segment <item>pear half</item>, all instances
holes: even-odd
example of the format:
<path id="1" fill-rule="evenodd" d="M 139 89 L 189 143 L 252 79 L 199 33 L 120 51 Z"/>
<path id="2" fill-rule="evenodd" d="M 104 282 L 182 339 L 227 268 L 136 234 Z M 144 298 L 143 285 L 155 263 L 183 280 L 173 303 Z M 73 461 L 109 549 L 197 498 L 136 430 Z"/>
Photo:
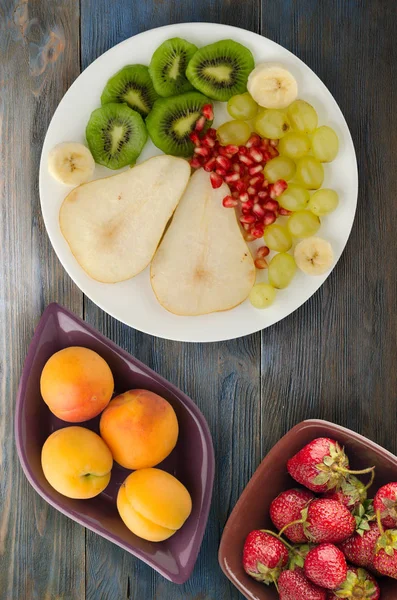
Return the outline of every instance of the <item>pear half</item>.
<path id="1" fill-rule="evenodd" d="M 157 299 L 164 308 L 177 315 L 193 316 L 231 309 L 246 300 L 255 281 L 256 271 L 252 257 L 238 225 L 234 209 L 222 207 L 222 199 L 231 192 L 226 184 L 217 189 L 212 188 L 209 174 L 200 168 L 192 177 L 170 225 L 156 253 L 151 265 L 151 284 Z"/>
<path id="2" fill-rule="evenodd" d="M 61 230 L 78 262 L 90 277 L 103 283 L 116 283 L 133 277 L 143 270 L 150 262 L 162 237 L 167 224 L 184 192 L 190 177 L 190 166 L 185 160 L 171 156 L 161 155 L 152 158 L 124 172 L 78 186 L 65 199 L 60 210 L 59 220 Z"/>

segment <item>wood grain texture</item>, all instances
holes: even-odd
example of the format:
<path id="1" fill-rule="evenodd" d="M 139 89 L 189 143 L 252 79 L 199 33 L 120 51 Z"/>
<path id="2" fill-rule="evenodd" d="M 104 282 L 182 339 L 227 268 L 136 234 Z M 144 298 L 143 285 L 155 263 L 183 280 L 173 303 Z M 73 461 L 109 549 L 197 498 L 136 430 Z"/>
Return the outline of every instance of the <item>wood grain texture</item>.
<path id="1" fill-rule="evenodd" d="M 397 443 L 395 434 L 397 374 L 397 271 L 395 252 L 397 170 L 394 165 L 397 148 L 396 86 L 394 72 L 397 56 L 394 32 L 397 12 L 395 0 L 281 0 L 117 0 L 81 0 L 80 5 L 72 0 L 7 2 L 0 4 L 0 466 L 0 600 L 236 600 L 241 597 L 217 567 L 217 551 L 223 526 L 238 497 L 264 454 L 291 426 L 307 417 L 323 417 L 355 429 L 396 453 Z M 317 73 L 331 90 L 345 115 L 355 143 L 360 172 L 360 190 L 357 216 L 349 242 L 340 262 L 321 290 L 297 312 L 263 333 L 220 344 L 182 344 L 153 338 L 120 324 L 84 299 L 85 320 L 189 394 L 206 416 L 214 439 L 217 473 L 208 528 L 194 573 L 184 586 L 174 586 L 127 553 L 67 520 L 40 500 L 27 483 L 19 467 L 12 438 L 13 406 L 21 367 L 33 329 L 45 305 L 55 299 L 80 314 L 83 307 L 82 297 L 59 265 L 45 233 L 39 207 L 37 178 L 41 144 L 53 110 L 79 71 L 79 30 L 81 34 L 81 65 L 83 69 L 101 53 L 130 36 L 153 27 L 184 21 L 223 22 L 259 32 L 293 51 Z"/>
<path id="2" fill-rule="evenodd" d="M 71 0 L 43 4 L 33 1 L 0 3 L 0 280 L 0 599 L 5 600 L 71 600 L 84 597 L 84 555 L 85 533 L 83 529 L 49 507 L 31 488 L 24 476 L 18 462 L 13 436 L 14 407 L 20 373 L 34 329 L 44 308 L 50 301 L 57 300 L 69 306 L 77 313 L 82 313 L 82 295 L 71 282 L 53 253 L 42 223 L 38 191 L 38 168 L 44 135 L 53 112 L 62 96 L 79 72 L 78 6 Z"/>

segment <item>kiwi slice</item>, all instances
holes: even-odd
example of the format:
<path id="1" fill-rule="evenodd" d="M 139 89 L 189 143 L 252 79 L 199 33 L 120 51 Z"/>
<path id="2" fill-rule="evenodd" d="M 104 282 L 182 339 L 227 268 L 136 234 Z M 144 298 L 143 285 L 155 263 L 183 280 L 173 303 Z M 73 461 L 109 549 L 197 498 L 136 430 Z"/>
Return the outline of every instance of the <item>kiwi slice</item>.
<path id="1" fill-rule="evenodd" d="M 156 92 L 163 97 L 167 97 L 183 93 L 193 89 L 193 87 L 187 79 L 185 73 L 188 63 L 198 49 L 195 45 L 181 38 L 173 38 L 166 41 L 157 48 L 153 55 L 150 63 L 149 70 Z"/>
<path id="2" fill-rule="evenodd" d="M 125 104 L 109 103 L 93 111 L 86 128 L 86 136 L 89 147 L 96 163 L 103 165 L 111 169 L 119 169 L 128 165 L 134 164 L 140 154 L 147 139 L 147 133 L 144 122 L 140 114 Z"/>
<path id="3" fill-rule="evenodd" d="M 232 40 L 223 40 L 200 48 L 194 55 L 187 66 L 186 75 L 191 84 L 198 90 L 214 100 L 227 101 L 233 96 L 245 92 L 249 73 L 254 69 L 255 63 L 252 53 L 244 46 Z"/>
<path id="4" fill-rule="evenodd" d="M 189 135 L 193 130 L 197 120 L 202 116 L 202 109 L 205 104 L 211 103 L 209 99 L 200 93 L 194 91 L 168 98 L 160 98 L 156 100 L 151 111 L 146 120 L 146 125 L 150 136 L 154 144 L 165 153 L 177 156 L 191 156 L 193 152 L 194 147 L 189 137 Z"/>
<path id="5" fill-rule="evenodd" d="M 145 118 L 150 111 L 154 102 L 158 97 L 153 85 L 147 66 L 137 64 L 124 67 L 109 79 L 101 95 L 101 104 L 116 103 L 127 103 L 129 107 L 138 112 Z"/>

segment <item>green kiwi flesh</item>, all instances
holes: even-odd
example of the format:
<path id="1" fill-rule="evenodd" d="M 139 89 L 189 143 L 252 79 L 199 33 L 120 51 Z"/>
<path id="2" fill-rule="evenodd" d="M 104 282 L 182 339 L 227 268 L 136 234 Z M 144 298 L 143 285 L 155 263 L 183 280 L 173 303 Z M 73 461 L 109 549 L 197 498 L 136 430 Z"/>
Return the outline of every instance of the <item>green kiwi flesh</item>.
<path id="1" fill-rule="evenodd" d="M 93 111 L 86 128 L 86 134 L 87 142 L 96 163 L 103 165 L 111 169 L 119 169 L 125 166 L 134 164 L 147 140 L 147 131 L 141 115 L 125 104 L 109 103 Z"/>
<path id="2" fill-rule="evenodd" d="M 101 104 L 116 103 L 126 103 L 132 109 L 140 113 L 145 118 L 150 111 L 154 102 L 158 97 L 153 85 L 147 66 L 136 64 L 138 65 L 130 65 L 123 68 L 110 78 L 105 87 L 101 96 Z"/>
<path id="3" fill-rule="evenodd" d="M 244 46 L 232 40 L 223 40 L 200 48 L 194 55 L 187 66 L 186 75 L 191 84 L 198 90 L 212 99 L 220 101 L 228 101 L 232 96 L 245 92 L 249 73 L 254 69 L 255 65 L 252 53 Z"/>
<path id="4" fill-rule="evenodd" d="M 203 106 L 212 102 L 207 97 L 194 91 L 168 98 L 161 98 L 156 100 L 151 111 L 146 120 L 146 125 L 150 136 L 154 144 L 166 154 L 188 157 L 193 154 L 194 146 L 189 137 L 202 113 Z M 208 126 L 211 124 L 207 121 Z"/>
<path id="5" fill-rule="evenodd" d="M 188 63 L 197 50 L 196 46 L 185 40 L 180 38 L 172 38 L 160 45 L 154 53 L 150 62 L 149 71 L 153 82 L 154 88 L 159 95 L 163 97 L 178 95 L 193 89 L 193 87 L 187 79 L 185 73 Z"/>

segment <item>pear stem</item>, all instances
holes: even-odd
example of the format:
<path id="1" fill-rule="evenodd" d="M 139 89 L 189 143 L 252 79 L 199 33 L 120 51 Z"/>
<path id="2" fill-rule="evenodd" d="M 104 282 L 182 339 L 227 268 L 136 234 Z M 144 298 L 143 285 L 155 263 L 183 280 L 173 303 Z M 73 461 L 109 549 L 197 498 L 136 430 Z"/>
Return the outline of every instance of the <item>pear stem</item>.
<path id="1" fill-rule="evenodd" d="M 277 534 L 274 532 L 270 530 L 267 530 L 263 529 L 260 531 L 262 531 L 269 534 L 278 539 L 291 551 L 293 550 L 293 546 L 291 545 L 283 539 L 281 537 L 281 532 L 284 530 L 282 530 Z"/>
<path id="2" fill-rule="evenodd" d="M 290 523 L 284 526 L 279 532 L 279 536 L 282 536 L 285 530 L 286 530 L 290 527 L 294 525 L 301 524 L 303 524 L 303 520 L 301 519 L 299 520 L 293 521 Z"/>
<path id="3" fill-rule="evenodd" d="M 368 483 L 365 487 L 364 490 L 367 491 L 372 485 L 374 481 L 375 475 L 375 471 L 374 469 L 371 473 L 371 475 L 370 479 Z"/>
<path id="4" fill-rule="evenodd" d="M 337 470 L 343 473 L 345 473 L 353 475 L 359 475 L 369 473 L 374 471 L 375 467 L 375 466 L 369 468 L 361 470 L 350 470 L 339 466 Z"/>
<path id="5" fill-rule="evenodd" d="M 376 516 L 378 527 L 382 535 L 384 534 L 384 530 L 381 521 L 381 515 L 380 510 L 377 510 L 376 512 Z"/>

